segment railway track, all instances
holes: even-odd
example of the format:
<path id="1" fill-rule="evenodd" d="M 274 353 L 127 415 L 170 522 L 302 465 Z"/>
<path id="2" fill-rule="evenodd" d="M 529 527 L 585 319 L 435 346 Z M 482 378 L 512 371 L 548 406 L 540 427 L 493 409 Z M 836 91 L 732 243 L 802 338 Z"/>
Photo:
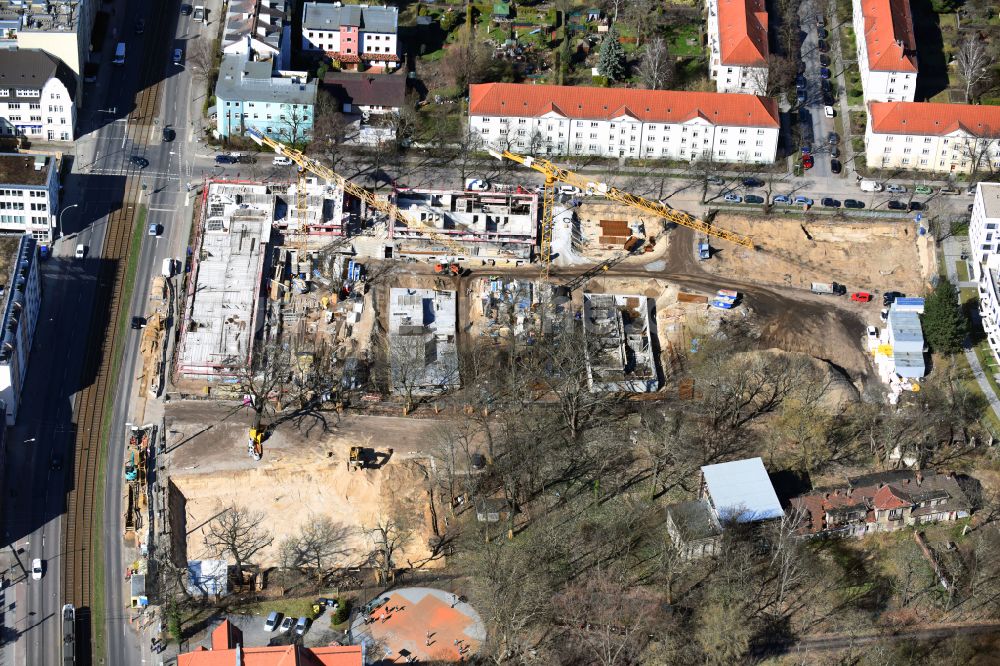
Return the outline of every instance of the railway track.
<path id="1" fill-rule="evenodd" d="M 132 248 L 139 211 L 139 199 L 142 191 L 141 172 L 126 161 L 124 189 L 120 205 L 108 218 L 88 332 L 86 357 L 83 366 L 85 388 L 80 392 L 76 408 L 74 467 L 74 481 L 66 497 L 66 518 L 63 529 L 63 599 L 83 612 L 84 624 L 78 637 L 80 663 L 90 663 L 91 648 L 102 631 L 104 618 L 91 616 L 95 568 L 106 566 L 103 561 L 95 561 L 95 553 L 102 535 L 94 532 L 95 515 L 103 506 L 103 497 L 97 495 L 98 476 L 105 451 L 102 440 L 106 408 L 114 401 L 118 380 L 113 374 L 116 360 L 123 354 L 124 335 L 119 318 L 123 304 L 123 293 L 129 254 L 141 248 Z M 152 25 L 158 26 L 155 37 L 146 45 L 133 112 L 129 114 L 126 137 L 136 151 L 142 151 L 150 142 L 159 106 L 166 49 L 165 9 L 174 3 L 153 3 Z M 121 473 L 118 468 L 109 467 L 107 474 Z M 83 634 L 90 634 L 90 641 L 84 640 Z"/>

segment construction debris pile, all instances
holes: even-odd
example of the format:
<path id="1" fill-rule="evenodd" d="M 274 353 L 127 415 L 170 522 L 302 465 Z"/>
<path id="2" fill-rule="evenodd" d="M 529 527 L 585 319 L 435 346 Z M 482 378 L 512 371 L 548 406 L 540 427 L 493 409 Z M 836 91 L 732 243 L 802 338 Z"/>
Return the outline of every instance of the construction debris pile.
<path id="1" fill-rule="evenodd" d="M 542 337 L 558 335 L 572 310 L 571 293 L 564 287 L 548 283 L 519 280 L 497 276 L 491 276 L 481 282 L 480 299 L 483 317 L 480 333 L 496 342 L 515 336 L 530 344 Z"/>

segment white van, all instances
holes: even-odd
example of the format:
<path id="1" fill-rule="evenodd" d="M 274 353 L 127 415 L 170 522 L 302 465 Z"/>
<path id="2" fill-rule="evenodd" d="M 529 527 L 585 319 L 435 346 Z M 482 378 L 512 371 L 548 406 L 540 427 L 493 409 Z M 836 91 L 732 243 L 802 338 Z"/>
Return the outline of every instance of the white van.
<path id="1" fill-rule="evenodd" d="M 116 47 L 115 55 L 113 63 L 119 65 L 123 65 L 125 62 L 125 52 L 126 46 L 125 42 L 119 42 Z"/>
<path id="2" fill-rule="evenodd" d="M 859 184 L 861 190 L 865 192 L 881 192 L 883 188 L 882 184 L 874 180 L 862 179 Z"/>
<path id="3" fill-rule="evenodd" d="M 163 277 L 167 278 L 171 278 L 174 274 L 174 259 L 170 258 L 165 258 L 162 263 L 162 273 Z"/>
<path id="4" fill-rule="evenodd" d="M 83 244 L 77 244 L 75 252 L 75 259 L 84 259 L 86 252 L 86 246 Z"/>

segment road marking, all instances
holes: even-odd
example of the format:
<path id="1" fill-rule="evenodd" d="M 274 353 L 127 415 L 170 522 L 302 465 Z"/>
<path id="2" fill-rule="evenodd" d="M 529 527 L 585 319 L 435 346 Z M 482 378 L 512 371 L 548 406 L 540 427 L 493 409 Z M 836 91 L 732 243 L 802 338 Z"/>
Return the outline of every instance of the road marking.
<path id="1" fill-rule="evenodd" d="M 149 211 L 154 212 L 176 212 L 176 208 L 149 208 Z"/>

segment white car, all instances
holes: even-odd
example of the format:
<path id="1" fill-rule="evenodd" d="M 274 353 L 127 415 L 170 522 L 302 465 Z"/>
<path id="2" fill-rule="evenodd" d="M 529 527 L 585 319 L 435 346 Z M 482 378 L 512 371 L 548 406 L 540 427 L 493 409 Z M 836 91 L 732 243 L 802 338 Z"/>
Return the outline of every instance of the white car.
<path id="1" fill-rule="evenodd" d="M 265 621 L 264 627 L 267 632 L 273 632 L 279 625 L 282 618 L 282 613 L 271 611 Z"/>
<path id="2" fill-rule="evenodd" d="M 824 111 L 825 117 L 830 118 L 835 118 L 835 112 L 833 106 L 829 105 L 824 105 Z"/>
<path id="3" fill-rule="evenodd" d="M 288 166 L 293 164 L 293 161 L 289 157 L 282 155 L 276 155 L 272 161 L 273 165 L 282 166 Z"/>
<path id="4" fill-rule="evenodd" d="M 40 558 L 36 558 L 32 560 L 32 564 L 31 571 L 32 579 L 36 580 L 40 580 L 43 576 L 43 562 Z"/>
<path id="5" fill-rule="evenodd" d="M 283 632 L 288 632 L 294 627 L 297 619 L 291 616 L 286 616 L 280 625 L 279 629 Z"/>
<path id="6" fill-rule="evenodd" d="M 879 333 L 877 327 L 869 325 L 866 330 L 867 338 L 869 349 L 873 349 L 877 346 L 878 342 L 878 337 Z"/>

